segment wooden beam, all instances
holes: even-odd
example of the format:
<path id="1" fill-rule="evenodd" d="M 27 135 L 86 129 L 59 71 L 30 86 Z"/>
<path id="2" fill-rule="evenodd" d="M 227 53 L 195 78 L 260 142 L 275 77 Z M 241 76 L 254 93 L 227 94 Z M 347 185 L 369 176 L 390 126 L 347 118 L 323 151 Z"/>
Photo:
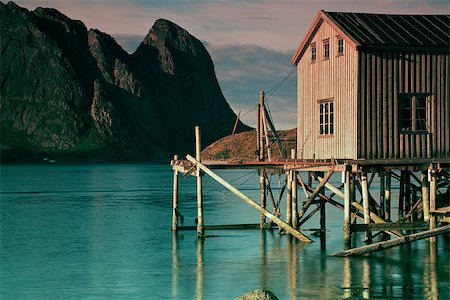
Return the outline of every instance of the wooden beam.
<path id="1" fill-rule="evenodd" d="M 314 200 L 321 190 L 323 186 L 325 186 L 329 179 L 333 173 L 333 171 L 329 171 L 325 177 L 326 178 L 321 179 L 319 184 L 311 195 L 307 200 L 301 209 L 299 213 L 299 219 L 303 216 L 308 208 L 311 204 L 313 200 Z"/>
<path id="2" fill-rule="evenodd" d="M 386 249 L 391 248 L 408 243 L 416 241 L 422 239 L 433 237 L 450 231 L 450 225 L 445 226 L 410 235 L 387 241 L 385 241 L 369 245 L 348 250 L 332 254 L 331 256 L 343 257 L 352 256 L 359 256 Z"/>
<path id="3" fill-rule="evenodd" d="M 191 156 L 187 154 L 187 159 L 193 163 L 197 165 L 197 168 L 202 170 L 212 178 L 225 187 L 248 204 L 257 210 L 275 223 L 282 228 L 288 233 L 294 236 L 300 240 L 304 242 L 312 242 L 312 240 L 287 224 L 271 213 L 263 208 L 250 198 L 237 189 L 211 170 Z"/>
<path id="4" fill-rule="evenodd" d="M 390 222 L 386 223 L 382 223 L 360 224 L 355 224 L 351 225 L 352 231 L 362 231 L 371 230 L 375 231 L 398 230 L 422 230 L 430 228 L 428 222 L 418 221 L 415 222 L 410 222 L 402 223 L 404 222 L 399 223 L 399 222 L 394 223 Z"/>

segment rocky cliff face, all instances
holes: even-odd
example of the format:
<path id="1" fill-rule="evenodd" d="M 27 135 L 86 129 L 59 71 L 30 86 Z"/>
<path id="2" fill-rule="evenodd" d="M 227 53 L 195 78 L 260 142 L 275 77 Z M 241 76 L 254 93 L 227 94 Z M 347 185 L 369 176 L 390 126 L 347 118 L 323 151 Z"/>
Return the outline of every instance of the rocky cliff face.
<path id="1" fill-rule="evenodd" d="M 10 2 L 6 5 L 0 2 L 1 45 L 0 91 L 1 161 L 37 159 L 47 156 L 86 160 L 93 158 L 106 161 L 120 159 L 128 160 L 147 159 L 152 160 L 169 159 L 173 153 L 182 154 L 193 151 L 193 126 L 202 125 L 202 144 L 206 145 L 230 133 L 236 117 L 224 99 L 215 76 L 213 63 L 202 43 L 177 25 L 166 20 L 157 20 L 135 53 L 129 55 L 114 40 L 111 36 L 94 29 L 87 30 L 82 22 L 72 20 L 55 10 L 39 8 L 31 12 Z M 238 131 L 249 130 L 247 126 L 239 122 Z"/>

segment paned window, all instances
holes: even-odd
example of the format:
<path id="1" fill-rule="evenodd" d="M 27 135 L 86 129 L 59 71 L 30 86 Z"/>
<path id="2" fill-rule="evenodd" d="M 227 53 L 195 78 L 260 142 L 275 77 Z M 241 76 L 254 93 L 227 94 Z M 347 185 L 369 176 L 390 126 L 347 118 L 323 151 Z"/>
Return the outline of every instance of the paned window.
<path id="1" fill-rule="evenodd" d="M 314 44 L 311 44 L 311 62 L 315 62 L 316 60 L 317 54 L 317 50 L 315 42 Z"/>
<path id="2" fill-rule="evenodd" d="M 323 41 L 323 57 L 324 61 L 325 59 L 329 59 L 330 55 L 330 46 L 329 39 L 327 39 Z"/>
<path id="3" fill-rule="evenodd" d="M 401 130 L 404 132 L 416 132 L 420 131 L 425 132 L 427 131 L 427 101 L 428 95 L 424 94 L 402 94 L 401 97 L 401 118 L 400 122 L 401 126 Z"/>
<path id="4" fill-rule="evenodd" d="M 320 100 L 318 101 L 319 107 L 319 134 L 322 135 L 333 135 L 334 133 L 334 103 L 333 99 L 323 99 L 325 100 Z"/>
<path id="5" fill-rule="evenodd" d="M 343 55 L 344 51 L 344 41 L 342 37 L 338 36 L 337 39 L 337 53 L 338 57 L 339 55 Z"/>

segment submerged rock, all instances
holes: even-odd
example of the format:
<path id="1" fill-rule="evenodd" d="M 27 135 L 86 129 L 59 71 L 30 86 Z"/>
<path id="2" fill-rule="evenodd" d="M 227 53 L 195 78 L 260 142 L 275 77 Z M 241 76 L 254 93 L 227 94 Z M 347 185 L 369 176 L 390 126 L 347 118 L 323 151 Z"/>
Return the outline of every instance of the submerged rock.
<path id="1" fill-rule="evenodd" d="M 236 300 L 278 300 L 278 298 L 271 292 L 266 290 L 258 289 L 253 291 L 252 291 L 245 294 L 235 299 Z"/>

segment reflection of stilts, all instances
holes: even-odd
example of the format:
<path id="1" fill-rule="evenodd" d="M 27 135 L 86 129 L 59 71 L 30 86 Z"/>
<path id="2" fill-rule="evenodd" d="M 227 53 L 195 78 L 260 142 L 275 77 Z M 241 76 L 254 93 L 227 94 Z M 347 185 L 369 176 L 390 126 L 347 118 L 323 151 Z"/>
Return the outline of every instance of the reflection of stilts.
<path id="1" fill-rule="evenodd" d="M 344 294 L 342 298 L 345 299 L 347 299 L 351 297 L 352 295 L 351 286 L 352 286 L 351 267 L 351 263 L 349 258 L 345 258 L 344 261 L 344 273 L 343 284 Z"/>
<path id="2" fill-rule="evenodd" d="M 267 258 L 266 239 L 267 231 L 265 230 L 261 230 L 261 244 L 260 253 L 261 257 L 260 274 L 260 285 L 262 289 L 266 289 L 267 285 L 267 275 L 266 271 L 267 263 Z"/>
<path id="3" fill-rule="evenodd" d="M 428 243 L 427 250 L 429 250 L 429 256 L 426 256 L 425 261 L 424 274 L 423 278 L 425 282 L 423 284 L 424 288 L 429 287 L 425 292 L 424 298 L 429 299 L 439 299 L 439 293 L 437 276 L 436 267 L 436 243 Z"/>
<path id="4" fill-rule="evenodd" d="M 296 299 L 297 293 L 296 294 L 297 289 L 298 271 L 298 240 L 289 236 L 286 241 L 286 250 L 288 255 L 287 268 L 287 293 L 290 299 Z"/>
<path id="5" fill-rule="evenodd" d="M 370 297 L 370 267 L 369 263 L 367 259 L 366 258 L 363 262 L 363 274 L 362 279 L 363 293 L 362 295 L 363 299 L 369 299 Z"/>
<path id="6" fill-rule="evenodd" d="M 178 287 L 179 273 L 179 269 L 178 252 L 177 254 L 178 248 L 178 234 L 175 230 L 172 234 L 172 298 L 177 300 L 178 296 Z"/>
<path id="7" fill-rule="evenodd" d="M 203 299 L 203 255 L 204 239 L 202 238 L 198 238 L 197 243 L 197 262 L 196 277 L 197 275 L 196 282 L 196 297 L 195 299 L 199 300 Z"/>

